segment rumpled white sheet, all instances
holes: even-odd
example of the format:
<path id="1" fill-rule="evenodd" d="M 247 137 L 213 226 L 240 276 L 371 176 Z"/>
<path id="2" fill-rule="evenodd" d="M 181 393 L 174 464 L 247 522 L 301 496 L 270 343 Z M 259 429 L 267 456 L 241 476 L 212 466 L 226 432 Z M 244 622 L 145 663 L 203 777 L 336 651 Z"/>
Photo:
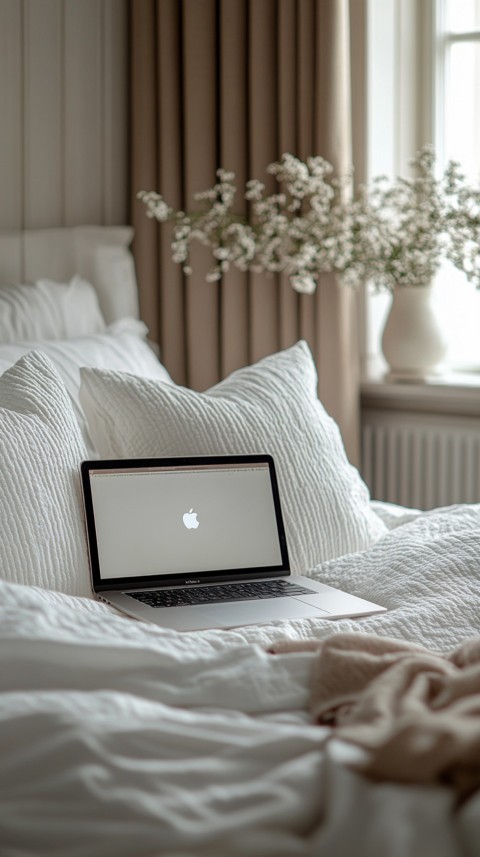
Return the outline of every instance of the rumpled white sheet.
<path id="1" fill-rule="evenodd" d="M 423 788 L 368 782 L 345 765 L 359 751 L 330 738 L 328 730 L 310 726 L 306 716 L 312 653 L 269 656 L 264 650 L 273 640 L 322 638 L 339 630 L 387 634 L 445 651 L 480 631 L 480 506 L 430 512 L 395 528 L 370 550 L 326 563 L 314 571 L 323 580 L 389 606 L 389 614 L 356 620 L 298 622 L 182 635 L 123 618 L 101 603 L 0 583 L 0 857 L 174 857 L 430 857 L 473 857 L 480 852 L 480 795 L 475 796 L 456 812 L 453 795 L 444 787 Z"/>

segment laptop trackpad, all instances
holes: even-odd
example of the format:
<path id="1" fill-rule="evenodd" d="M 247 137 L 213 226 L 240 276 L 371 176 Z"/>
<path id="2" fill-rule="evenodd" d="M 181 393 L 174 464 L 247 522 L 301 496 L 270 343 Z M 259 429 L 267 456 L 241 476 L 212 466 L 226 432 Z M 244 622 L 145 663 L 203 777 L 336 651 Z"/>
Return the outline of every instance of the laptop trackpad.
<path id="1" fill-rule="evenodd" d="M 301 602 L 305 605 L 315 605 L 326 611 L 330 617 L 342 617 L 367 615 L 370 613 L 385 612 L 385 608 L 339 590 L 330 589 L 328 592 L 322 592 L 317 595 L 301 595 L 295 596 L 297 600 Z"/>
<path id="2" fill-rule="evenodd" d="M 213 627 L 222 627 L 226 628 L 270 621 L 303 618 L 326 617 L 330 615 L 326 610 L 322 610 L 318 606 L 303 604 L 292 597 L 284 598 L 265 599 L 258 601 L 244 601 L 232 603 L 206 606 L 202 609 L 202 613 L 211 619 Z"/>

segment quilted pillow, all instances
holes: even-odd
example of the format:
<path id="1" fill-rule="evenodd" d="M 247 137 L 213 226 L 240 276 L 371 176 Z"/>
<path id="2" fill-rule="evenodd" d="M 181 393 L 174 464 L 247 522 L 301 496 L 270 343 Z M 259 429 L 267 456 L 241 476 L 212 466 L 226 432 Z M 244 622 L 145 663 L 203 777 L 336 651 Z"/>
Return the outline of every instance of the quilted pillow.
<path id="1" fill-rule="evenodd" d="M 292 567 L 295 572 L 302 572 L 324 560 L 367 548 L 387 531 L 385 526 L 370 509 L 368 490 L 356 469 L 349 464 L 337 425 L 327 414 L 317 397 L 317 374 L 312 356 L 306 343 L 302 341 L 291 348 L 268 357 L 256 364 L 239 370 L 204 393 L 124 374 L 82 368 L 80 396 L 96 446 L 104 457 L 145 457 L 214 454 L 271 453 L 276 462 Z"/>
<path id="2" fill-rule="evenodd" d="M 72 595 L 91 595 L 78 467 L 86 452 L 67 391 L 49 360 L 40 353 L 32 352 L 20 360 L 0 378 L 0 575 L 8 581 L 57 590 Z"/>

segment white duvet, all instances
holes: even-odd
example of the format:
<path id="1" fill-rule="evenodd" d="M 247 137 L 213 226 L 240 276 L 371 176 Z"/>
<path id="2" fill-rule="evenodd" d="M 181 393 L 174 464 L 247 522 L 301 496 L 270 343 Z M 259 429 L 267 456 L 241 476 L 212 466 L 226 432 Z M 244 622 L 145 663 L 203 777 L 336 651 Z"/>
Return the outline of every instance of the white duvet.
<path id="1" fill-rule="evenodd" d="M 178 634 L 124 618 L 100 603 L 3 583 L 0 588 L 0 857 L 153 857 L 157 855 L 192 857 L 445 857 L 480 855 L 480 793 L 457 809 L 453 794 L 445 787 L 414 787 L 370 782 L 347 767 L 358 751 L 335 740 L 327 729 L 309 725 L 307 714 L 312 653 L 269 656 L 266 649 L 273 639 L 323 638 L 340 630 L 375 633 L 408 639 L 444 652 L 480 631 L 480 506 L 462 506 L 389 521 L 396 526 L 370 550 L 331 561 L 311 572 L 325 581 L 389 607 L 388 614 L 352 621 L 307 620 L 231 631 Z"/>

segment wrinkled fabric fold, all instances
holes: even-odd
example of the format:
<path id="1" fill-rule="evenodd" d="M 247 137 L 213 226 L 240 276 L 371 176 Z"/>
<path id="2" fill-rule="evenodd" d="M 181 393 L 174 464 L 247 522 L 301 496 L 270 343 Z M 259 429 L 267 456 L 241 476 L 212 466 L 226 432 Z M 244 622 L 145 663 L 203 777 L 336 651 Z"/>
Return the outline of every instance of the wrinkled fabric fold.
<path id="1" fill-rule="evenodd" d="M 453 785 L 462 799 L 480 787 L 480 637 L 471 638 L 449 654 L 442 655 L 411 643 L 365 634 L 337 634 L 322 643 L 316 641 L 279 643 L 270 651 L 280 653 L 318 650 L 318 657 L 313 668 L 310 705 L 312 717 L 316 723 L 335 727 L 335 736 L 358 745 L 369 752 L 368 761 L 361 766 L 373 778 L 409 783 L 442 783 Z"/>

